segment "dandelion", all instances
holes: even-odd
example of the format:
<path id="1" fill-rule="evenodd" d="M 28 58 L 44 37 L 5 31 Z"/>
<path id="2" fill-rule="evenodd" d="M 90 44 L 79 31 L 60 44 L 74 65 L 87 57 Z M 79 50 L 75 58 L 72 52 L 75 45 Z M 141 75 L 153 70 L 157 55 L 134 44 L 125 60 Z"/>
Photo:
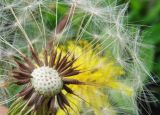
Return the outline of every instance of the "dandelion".
<path id="1" fill-rule="evenodd" d="M 2 94 L 0 100 L 0 104 L 6 104 L 13 101 L 11 105 L 9 104 L 9 114 L 12 115 L 18 114 L 22 115 L 27 114 L 40 114 L 44 115 L 51 114 L 95 114 L 99 115 L 103 114 L 112 115 L 121 113 L 138 114 L 137 106 L 135 101 L 136 97 L 136 92 L 142 90 L 143 82 L 145 76 L 143 73 L 150 75 L 140 59 L 139 48 L 143 46 L 138 39 L 139 34 L 134 29 L 131 34 L 131 31 L 124 22 L 124 15 L 128 5 L 123 5 L 117 6 L 115 1 L 112 2 L 103 0 L 77 0 L 73 1 L 69 0 L 60 1 L 40 0 L 16 0 L 10 1 L 4 0 L 1 4 L 1 10 L 0 14 L 2 21 L 0 30 L 1 34 L 0 36 L 1 52 L 0 60 L 1 64 L 1 74 L 0 86 Z M 13 90 L 13 94 L 9 93 Z M 12 89 L 16 87 L 17 90 Z"/>

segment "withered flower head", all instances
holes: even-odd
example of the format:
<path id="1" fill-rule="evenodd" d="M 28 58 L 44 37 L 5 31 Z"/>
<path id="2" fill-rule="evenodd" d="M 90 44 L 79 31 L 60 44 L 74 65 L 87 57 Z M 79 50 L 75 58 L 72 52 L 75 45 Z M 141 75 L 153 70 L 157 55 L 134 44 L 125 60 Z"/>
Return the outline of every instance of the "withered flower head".
<path id="1" fill-rule="evenodd" d="M 52 113 L 56 112 L 55 102 L 57 99 L 58 104 L 62 110 L 63 109 L 67 114 L 67 110 L 66 106 L 70 107 L 70 105 L 64 94 L 63 95 L 62 90 L 64 90 L 68 93 L 75 95 L 76 95 L 67 85 L 71 84 L 78 85 L 84 85 L 85 83 L 75 79 L 68 77 L 76 75 L 82 73 L 77 69 L 78 68 L 73 66 L 74 62 L 76 62 L 76 58 L 72 55 L 70 53 L 66 53 L 63 57 L 62 55 L 62 51 L 58 53 L 56 49 L 53 48 L 51 51 L 47 51 L 45 48 L 43 52 L 43 60 L 40 59 L 38 55 L 34 49 L 30 47 L 30 50 L 32 55 L 32 59 L 31 59 L 27 57 L 23 57 L 23 63 L 16 59 L 15 60 L 18 66 L 18 67 L 13 70 L 12 73 L 12 77 L 16 79 L 15 80 L 14 82 L 18 85 L 26 85 L 26 86 L 22 91 L 17 94 L 17 96 L 25 100 L 26 101 L 28 106 L 34 106 L 35 113 L 36 112 L 40 110 L 41 110 L 43 103 L 47 103 L 47 106 L 44 108 Z M 32 60 L 33 58 L 34 62 Z"/>
<path id="2" fill-rule="evenodd" d="M 30 51 L 32 59 L 23 54 L 22 56 L 23 60 L 21 63 L 19 59 L 14 58 L 14 59 L 17 64 L 17 66 L 11 73 L 11 77 L 15 78 L 13 79 L 14 83 L 18 85 L 25 85 L 25 88 L 20 92 L 17 95 L 19 98 L 10 108 L 10 113 L 12 113 L 12 106 L 14 110 L 13 105 L 16 106 L 17 102 L 25 100 L 27 106 L 32 108 L 33 109 L 35 113 L 40 114 L 42 109 L 45 108 L 45 111 L 49 111 L 47 112 L 53 114 L 56 112 L 56 108 L 55 104 L 58 103 L 59 107 L 68 114 L 68 110 L 67 107 L 72 108 L 69 102 L 66 97 L 63 93 L 62 90 L 64 90 L 68 93 L 78 97 L 80 98 L 79 96 L 72 91 L 73 90 L 66 85 L 72 84 L 75 85 L 83 85 L 87 84 L 83 82 L 76 79 L 70 78 L 68 77 L 77 75 L 81 73 L 81 71 L 77 69 L 78 65 L 77 67 L 73 66 L 77 59 L 74 55 L 69 52 L 68 52 L 63 55 L 62 53 L 64 53 L 63 48 L 59 53 L 57 50 L 56 45 L 52 42 L 55 40 L 52 40 L 48 42 L 47 46 L 50 46 L 48 47 L 44 47 L 41 52 L 43 52 L 42 54 L 42 58 L 40 58 L 40 54 L 37 53 L 35 48 L 30 44 L 29 45 L 29 46 Z M 72 14 L 73 7 L 71 7 L 70 12 L 70 14 L 66 15 L 59 23 L 56 29 L 55 28 L 55 33 L 57 34 L 61 32 L 69 19 L 68 15 L 72 15 L 73 13 Z"/>

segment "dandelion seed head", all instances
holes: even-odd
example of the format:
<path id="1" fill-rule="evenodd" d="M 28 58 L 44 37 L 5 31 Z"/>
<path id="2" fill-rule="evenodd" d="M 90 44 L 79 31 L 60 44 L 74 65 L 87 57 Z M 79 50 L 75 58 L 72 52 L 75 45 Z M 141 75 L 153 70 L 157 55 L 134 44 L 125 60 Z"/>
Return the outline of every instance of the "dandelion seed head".
<path id="1" fill-rule="evenodd" d="M 36 91 L 37 91 L 42 94 L 47 95 L 54 95 L 60 92 L 63 86 L 63 84 L 62 80 L 58 74 L 59 73 L 55 70 L 51 68 L 47 67 L 42 67 L 38 68 L 34 70 L 33 71 L 31 74 L 33 78 L 32 77 L 31 82 Z"/>

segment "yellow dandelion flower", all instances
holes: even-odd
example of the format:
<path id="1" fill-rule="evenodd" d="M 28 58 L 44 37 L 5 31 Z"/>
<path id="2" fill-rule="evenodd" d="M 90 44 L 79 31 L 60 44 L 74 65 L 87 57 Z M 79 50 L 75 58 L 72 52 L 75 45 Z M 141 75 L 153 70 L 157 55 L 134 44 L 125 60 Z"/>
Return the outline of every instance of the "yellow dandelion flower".
<path id="1" fill-rule="evenodd" d="M 86 103 L 95 109 L 93 110 L 96 115 L 104 114 L 103 111 L 103 110 L 107 109 L 108 114 L 115 114 L 113 109 L 111 106 L 107 96 L 103 91 L 103 88 L 108 88 L 118 90 L 124 93 L 129 96 L 132 96 L 133 92 L 133 89 L 125 85 L 119 81 L 118 82 L 117 77 L 124 75 L 124 71 L 123 70 L 119 65 L 115 64 L 114 60 L 108 59 L 105 56 L 105 58 L 102 56 L 96 56 L 96 52 L 93 51 L 91 46 L 85 41 L 81 41 L 80 44 L 80 45 L 75 46 L 73 42 L 69 42 L 68 47 L 67 46 L 68 51 L 75 51 L 74 54 L 78 59 L 74 64 L 75 68 L 76 67 L 79 65 L 81 65 L 77 68 L 80 70 L 87 70 L 86 72 L 82 72 L 82 73 L 75 76 L 71 76 L 70 78 L 75 78 L 80 81 L 82 81 L 90 85 L 83 85 L 83 86 L 71 84 L 69 86 L 73 91 L 77 92 L 78 95 L 82 98 L 88 102 Z M 75 99 L 69 95 L 66 97 L 68 98 L 80 106 L 81 100 Z M 81 44 L 83 44 L 87 50 L 88 52 L 87 51 L 83 49 Z M 59 115 L 63 114 L 63 111 L 59 111 Z M 73 111 L 72 114 L 75 114 Z"/>

